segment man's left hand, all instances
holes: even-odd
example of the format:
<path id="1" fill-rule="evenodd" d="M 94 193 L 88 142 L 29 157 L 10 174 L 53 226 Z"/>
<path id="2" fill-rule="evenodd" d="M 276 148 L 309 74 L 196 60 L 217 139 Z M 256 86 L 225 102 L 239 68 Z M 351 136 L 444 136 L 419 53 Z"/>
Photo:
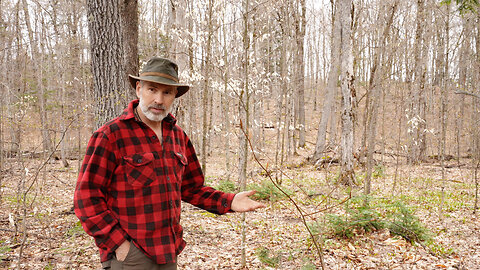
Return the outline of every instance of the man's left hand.
<path id="1" fill-rule="evenodd" d="M 232 210 L 236 212 L 246 212 L 255 210 L 259 208 L 263 208 L 267 206 L 266 205 L 262 203 L 253 200 L 248 197 L 256 193 L 256 190 L 246 191 L 242 192 L 236 194 L 232 202 L 231 206 L 231 210 Z"/>

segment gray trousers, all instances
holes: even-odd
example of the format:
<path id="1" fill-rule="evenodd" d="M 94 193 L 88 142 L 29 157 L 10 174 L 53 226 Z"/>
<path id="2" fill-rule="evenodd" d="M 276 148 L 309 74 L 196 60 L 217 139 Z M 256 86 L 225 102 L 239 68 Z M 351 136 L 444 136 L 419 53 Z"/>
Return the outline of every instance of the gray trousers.
<path id="1" fill-rule="evenodd" d="M 149 258 L 140 250 L 134 245 L 136 244 L 131 243 L 128 253 L 124 261 L 118 261 L 115 257 L 108 261 L 102 263 L 103 269 L 116 270 L 177 270 L 177 264 L 175 263 L 164 264 L 162 265 L 157 264 Z"/>

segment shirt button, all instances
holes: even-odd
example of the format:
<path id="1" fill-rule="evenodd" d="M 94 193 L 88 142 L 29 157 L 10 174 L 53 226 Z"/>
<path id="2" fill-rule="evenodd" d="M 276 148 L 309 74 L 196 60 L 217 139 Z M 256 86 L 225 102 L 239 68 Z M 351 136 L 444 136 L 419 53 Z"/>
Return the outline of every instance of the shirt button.
<path id="1" fill-rule="evenodd" d="M 158 137 L 154 135 L 153 137 L 152 135 L 152 139 L 156 140 L 157 138 Z"/>
<path id="2" fill-rule="evenodd" d="M 142 158 L 139 158 L 137 161 L 137 163 L 141 163 L 142 162 Z"/>
<path id="3" fill-rule="evenodd" d="M 170 179 L 167 175 L 167 180 L 171 180 Z"/>
<path id="4" fill-rule="evenodd" d="M 170 199 L 169 203 L 172 208 L 173 206 L 173 201 L 171 200 Z"/>

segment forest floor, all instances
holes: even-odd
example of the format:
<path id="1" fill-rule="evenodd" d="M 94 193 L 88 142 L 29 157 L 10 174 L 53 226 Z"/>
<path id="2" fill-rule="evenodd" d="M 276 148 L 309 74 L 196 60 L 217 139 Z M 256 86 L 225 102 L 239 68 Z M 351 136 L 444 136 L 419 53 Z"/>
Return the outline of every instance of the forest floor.
<path id="1" fill-rule="evenodd" d="M 357 187 L 351 189 L 352 199 L 343 202 L 350 194 L 345 187 L 336 185 L 334 180 L 339 168 L 335 165 L 321 169 L 302 163 L 303 157 L 299 156 L 283 169 L 282 187 L 306 214 L 306 220 L 321 246 L 325 269 L 480 269 L 480 217 L 473 214 L 475 187 L 473 173 L 468 160 L 462 161 L 460 167 L 453 162 L 445 172 L 446 181 L 442 182 L 441 166 L 433 162 L 416 166 L 400 165 L 397 169 L 394 162 L 388 162 L 383 166 L 377 166 L 372 183 L 372 192 L 369 209 L 361 208 L 364 172 L 357 168 Z M 99 257 L 93 239 L 85 234 L 72 210 L 72 201 L 76 178 L 76 161 L 71 161 L 70 167 L 64 168 L 60 162 L 51 162 L 37 175 L 40 161 L 27 161 L 21 166 L 11 161 L 2 181 L 0 207 L 0 269 L 100 269 Z M 313 242 L 296 209 L 290 200 L 273 189 L 264 173 L 257 169 L 247 180 L 271 198 L 264 201 L 269 207 L 245 215 L 246 248 L 246 269 L 321 269 L 321 260 Z M 235 213 L 218 216 L 184 203 L 181 222 L 184 228 L 187 247 L 179 257 L 179 269 L 241 269 L 242 237 L 242 214 Z M 227 173 L 221 158 L 211 158 L 207 166 L 207 185 L 227 187 L 223 180 Z M 393 232 L 388 226 L 373 227 L 374 223 L 390 219 L 390 223 L 414 224 L 405 231 L 410 237 L 409 241 Z M 411 231 L 417 228 L 420 233 L 423 225 L 430 240 L 422 241 Z M 26 196 L 16 193 L 21 184 L 25 189 L 31 186 Z M 362 209 L 364 220 L 355 219 L 355 209 Z M 412 219 L 402 221 L 399 211 Z M 445 198 L 442 206 L 441 202 L 443 182 Z M 346 225 L 336 235 L 335 228 L 339 229 L 340 224 Z M 396 213 L 395 221 L 391 221 L 392 213 Z M 443 210 L 443 219 L 440 218 L 440 206 Z M 395 177 L 397 183 L 393 191 Z"/>

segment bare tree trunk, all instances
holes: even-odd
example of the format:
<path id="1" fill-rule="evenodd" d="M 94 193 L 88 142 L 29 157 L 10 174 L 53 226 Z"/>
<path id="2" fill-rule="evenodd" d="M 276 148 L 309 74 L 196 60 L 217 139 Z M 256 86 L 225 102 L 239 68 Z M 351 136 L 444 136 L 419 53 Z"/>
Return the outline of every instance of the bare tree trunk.
<path id="1" fill-rule="evenodd" d="M 246 183 L 247 179 L 246 176 L 247 170 L 248 144 L 249 130 L 250 126 L 249 119 L 249 82 L 248 69 L 250 45 L 249 35 L 249 17 L 250 7 L 249 0 L 244 0 L 243 21 L 244 25 L 243 38 L 243 64 L 242 68 L 243 74 L 243 88 L 240 95 L 239 106 L 239 115 L 242 122 L 241 128 L 245 131 L 245 135 L 240 137 L 239 154 L 239 176 L 240 188 L 242 191 L 246 190 Z M 246 216 L 244 212 L 242 215 L 242 238 L 241 261 L 242 268 L 246 266 Z"/>
<path id="2" fill-rule="evenodd" d="M 282 30 L 282 34 L 280 58 L 280 84 L 277 102 L 276 103 L 277 128 L 276 133 L 276 140 L 275 163 L 276 167 L 282 166 L 283 162 L 284 145 L 282 135 L 285 129 L 288 129 L 288 126 L 286 125 L 286 121 L 282 119 L 282 115 L 286 116 L 286 109 L 287 79 L 287 63 L 286 65 L 287 57 L 287 31 L 288 23 L 285 21 L 288 20 L 286 13 L 286 6 L 282 6 L 279 13 L 283 20 L 281 26 Z M 281 183 L 282 176 L 277 169 L 276 176 L 276 182 Z"/>
<path id="3" fill-rule="evenodd" d="M 467 64 L 470 58 L 471 54 L 471 48 L 470 48 L 472 28 L 472 20 L 468 18 L 462 17 L 462 24 L 464 31 L 465 35 L 460 49 L 459 58 L 458 64 L 459 74 L 458 84 L 461 90 L 466 90 L 467 86 Z M 461 136 L 464 124 L 465 108 L 465 95 L 460 95 L 458 104 L 460 104 L 456 111 L 455 118 L 455 137 L 456 149 L 457 163 L 460 164 L 461 146 Z"/>
<path id="4" fill-rule="evenodd" d="M 3 187 L 4 165 L 4 119 L 6 119 L 6 116 L 4 112 L 5 97 L 7 94 L 7 89 L 6 84 L 0 82 L 0 119 L 3 119 L 0 122 L 0 187 Z M 3 19 L 3 10 L 2 1 L 0 0 L 0 56 L 1 54 L 0 63 L 0 72 L 8 77 L 7 69 L 4 65 L 6 61 L 8 51 L 6 47 L 10 47 L 9 43 L 6 39 L 6 24 Z M 0 207 L 2 207 L 3 197 L 3 188 L 0 191 Z"/>
<path id="5" fill-rule="evenodd" d="M 32 62 L 33 73 L 37 80 L 37 97 L 39 102 L 39 106 L 40 122 L 42 128 L 41 130 L 43 146 L 43 151 L 47 152 L 51 151 L 52 147 L 51 138 L 49 131 L 47 116 L 46 107 L 46 98 L 42 80 L 43 78 L 37 73 L 41 70 L 38 66 L 38 57 L 39 55 L 38 50 L 37 39 L 34 35 L 31 25 L 30 21 L 29 10 L 26 0 L 22 0 L 23 11 L 25 18 L 25 23 L 27 27 L 28 34 L 29 40 L 32 57 L 31 64 Z"/>
<path id="6" fill-rule="evenodd" d="M 225 162 L 226 166 L 225 168 L 227 173 L 226 180 L 230 180 L 231 174 L 230 148 L 230 120 L 229 116 L 230 108 L 229 110 L 230 104 L 230 99 L 228 95 L 228 85 L 230 77 L 229 68 L 228 48 L 227 41 L 227 29 L 225 25 L 223 25 L 223 38 L 224 46 L 223 48 L 224 52 L 223 59 L 225 67 L 223 79 L 224 79 L 224 92 L 221 97 L 222 105 L 223 118 L 223 122 L 225 125 L 224 131 L 225 135 L 224 140 L 225 138 Z M 225 19 L 225 13 L 224 15 L 224 21 Z M 226 3 L 223 4 L 226 5 Z"/>
<path id="7" fill-rule="evenodd" d="M 445 5 L 443 9 L 442 8 L 441 19 L 445 19 L 442 29 L 443 35 L 439 42 L 442 42 L 441 46 L 439 46 L 442 59 L 443 60 L 439 62 L 444 66 L 438 68 L 442 70 L 441 75 L 441 106 L 440 111 L 441 119 L 441 123 L 440 152 L 440 163 L 442 171 L 441 200 L 439 210 L 439 214 L 440 220 L 443 220 L 443 211 L 445 200 L 445 193 L 446 185 L 447 181 L 445 173 L 445 154 L 447 130 L 448 95 L 448 90 L 450 86 L 449 81 L 449 66 L 450 62 L 449 60 L 450 26 L 450 5 Z"/>
<path id="8" fill-rule="evenodd" d="M 353 62 L 351 27 L 352 19 L 352 10 L 353 0 L 338 0 L 338 9 L 342 13 L 341 18 L 341 73 L 340 77 L 342 97 L 342 116 L 341 155 L 341 170 L 339 180 L 340 183 L 350 186 L 353 186 L 355 177 L 353 164 L 354 160 L 353 156 L 354 140 L 354 111 L 355 97 L 356 97 L 354 85 Z"/>
<path id="9" fill-rule="evenodd" d="M 19 17 L 20 9 L 20 4 L 21 0 L 18 1 L 15 7 L 15 42 L 16 44 L 15 69 L 19 78 L 23 78 L 23 80 L 15 80 L 13 83 L 13 91 L 8 96 L 9 99 L 7 103 L 10 108 L 7 108 L 8 119 L 14 123 L 18 123 L 20 117 L 17 113 L 14 104 L 18 103 L 19 98 L 18 97 L 25 92 L 25 81 L 26 71 L 21 75 L 21 71 L 25 69 L 26 64 L 23 63 L 23 67 L 21 62 L 22 56 L 21 54 L 22 50 L 22 40 L 23 40 L 20 27 L 20 21 Z M 20 155 L 21 147 L 21 136 L 20 138 L 21 130 L 21 125 L 17 125 L 13 124 L 15 125 L 11 125 L 11 144 L 9 152 L 13 155 L 18 156 Z"/>
<path id="10" fill-rule="evenodd" d="M 201 157 L 202 165 L 202 169 L 205 174 L 206 172 L 206 161 L 208 154 L 208 139 L 209 135 L 208 118 L 207 114 L 209 110 L 208 106 L 209 94 L 209 88 L 210 70 L 211 66 L 210 62 L 212 46 L 213 24 L 213 0 L 209 0 L 207 13 L 208 27 L 207 41 L 206 48 L 205 64 L 203 95 L 202 99 L 203 101 L 203 116 L 202 151 Z"/>
<path id="11" fill-rule="evenodd" d="M 132 88 L 129 83 L 128 76 L 130 74 L 134 75 L 138 74 L 139 69 L 138 46 L 138 0 L 122 0 L 122 10 L 121 14 L 122 22 L 122 33 L 124 56 L 124 60 L 123 64 L 125 69 L 125 72 L 123 76 L 124 87 L 126 94 L 126 100 L 128 101 L 136 98 L 136 94 L 135 89 Z"/>
<path id="12" fill-rule="evenodd" d="M 189 106 L 188 114 L 188 128 L 192 142 L 196 145 L 199 141 L 198 136 L 198 132 L 194 132 L 194 124 L 196 121 L 195 117 L 197 109 L 195 109 L 199 106 L 197 103 L 197 91 L 188 91 L 186 94 L 186 99 L 188 103 L 187 106 Z M 189 34 L 187 38 L 188 67 L 189 73 L 192 74 L 195 72 L 194 63 L 194 44 L 193 35 Z M 193 32 L 193 25 L 194 23 L 192 18 L 189 18 L 187 24 L 188 32 L 191 33 Z M 194 8 L 193 5 L 193 1 L 189 1 L 187 4 L 187 8 L 188 12 L 192 13 Z"/>
<path id="13" fill-rule="evenodd" d="M 168 0 L 169 12 L 168 23 L 170 30 L 170 34 L 169 39 L 166 45 L 167 47 L 166 49 L 168 57 L 169 57 L 174 60 L 176 60 L 177 56 L 176 57 L 177 49 L 177 39 L 176 35 L 177 23 L 177 7 L 178 5 L 177 0 Z M 211 9 L 210 5 L 211 5 L 209 0 L 209 10 Z M 208 18 L 209 22 L 212 20 Z M 211 13 L 211 10 L 207 12 Z"/>
<path id="14" fill-rule="evenodd" d="M 408 128 L 413 132 L 409 137 L 409 163 L 418 163 L 423 159 L 424 151 L 423 147 L 424 143 L 424 138 L 423 134 L 425 120 L 424 115 L 425 111 L 424 96 L 425 67 L 424 42 L 425 8 L 424 0 L 417 0 L 416 32 L 414 49 L 415 67 L 414 75 L 415 73 L 414 84 L 412 88 L 409 116 L 409 124 L 412 125 Z"/>
<path id="15" fill-rule="evenodd" d="M 297 18 L 296 27 L 297 55 L 296 57 L 297 61 L 297 66 L 298 70 L 297 75 L 296 85 L 298 85 L 297 94 L 296 113 L 296 117 L 298 117 L 298 122 L 296 126 L 299 136 L 298 147 L 303 148 L 305 147 L 305 93 L 305 83 L 304 78 L 305 80 L 304 45 L 305 40 L 306 18 L 306 7 L 305 0 L 299 0 L 300 10 L 300 14 Z"/>
<path id="16" fill-rule="evenodd" d="M 389 34 L 398 3 L 397 1 L 394 1 L 389 8 L 389 12 L 387 14 L 387 3 L 381 3 L 382 7 L 379 16 L 385 16 L 385 19 L 379 19 L 377 25 L 384 25 L 382 36 L 380 38 L 379 47 L 375 50 L 373 66 L 371 70 L 372 73 L 370 79 L 369 92 L 371 92 L 371 102 L 367 105 L 370 107 L 368 116 L 367 127 L 368 132 L 367 133 L 367 170 L 365 180 L 365 195 L 369 195 L 371 191 L 371 182 L 373 163 L 374 163 L 373 156 L 376 143 L 375 143 L 378 109 L 380 105 L 380 92 L 386 91 L 383 88 L 383 79 L 385 72 L 384 64 L 380 63 L 380 59 L 385 58 L 385 49 L 387 37 Z"/>
<path id="17" fill-rule="evenodd" d="M 331 117 L 332 111 L 335 106 L 335 100 L 334 100 L 337 90 L 340 72 L 340 56 L 342 25 L 340 21 L 342 12 L 338 6 L 340 1 L 336 1 L 336 6 L 331 6 L 334 10 L 334 16 L 333 20 L 331 50 L 330 52 L 331 56 L 331 62 L 326 91 L 326 96 L 323 105 L 323 110 L 317 134 L 317 138 L 316 142 L 315 151 L 313 155 L 313 161 L 316 162 L 321 159 L 325 150 L 327 126 Z M 334 121 L 330 121 L 331 131 L 335 128 L 336 124 Z M 331 133 L 330 135 L 329 140 L 335 140 Z"/>

